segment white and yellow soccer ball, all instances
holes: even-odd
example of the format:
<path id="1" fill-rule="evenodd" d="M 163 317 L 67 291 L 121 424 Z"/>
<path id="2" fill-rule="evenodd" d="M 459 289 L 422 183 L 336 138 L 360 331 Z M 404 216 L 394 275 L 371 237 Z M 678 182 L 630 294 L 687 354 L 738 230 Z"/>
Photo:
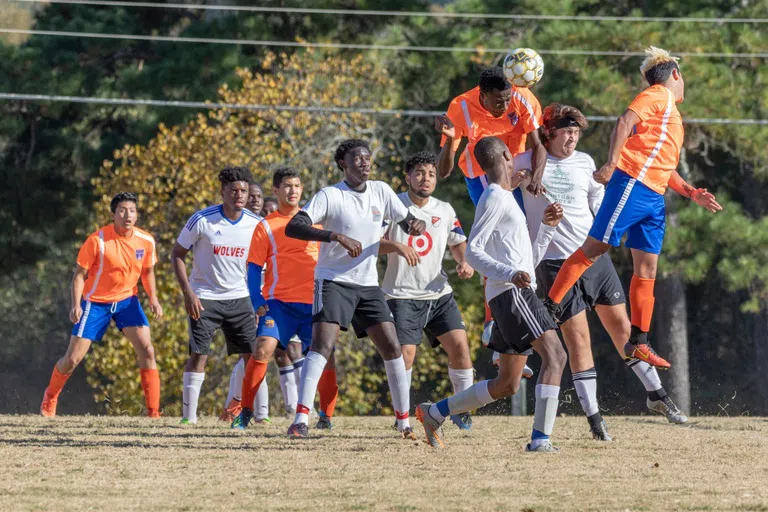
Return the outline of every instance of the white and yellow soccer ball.
<path id="1" fill-rule="evenodd" d="M 502 66 L 505 76 L 509 82 L 516 86 L 523 87 L 531 87 L 540 81 L 543 75 L 544 69 L 544 63 L 541 57 L 535 50 L 528 48 L 517 48 L 509 53 L 504 59 Z"/>

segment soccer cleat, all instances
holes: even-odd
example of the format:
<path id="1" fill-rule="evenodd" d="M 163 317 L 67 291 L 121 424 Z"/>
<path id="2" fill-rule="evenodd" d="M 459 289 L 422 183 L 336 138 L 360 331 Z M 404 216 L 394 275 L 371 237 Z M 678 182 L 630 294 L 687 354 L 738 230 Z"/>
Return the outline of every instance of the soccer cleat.
<path id="1" fill-rule="evenodd" d="M 239 415 L 242 410 L 241 401 L 236 399 L 231 399 L 230 406 L 225 408 L 219 416 L 219 420 L 230 423 Z"/>
<path id="2" fill-rule="evenodd" d="M 594 416 L 587 417 L 592 435 L 594 440 L 602 441 L 611 442 L 612 438 L 607 430 L 607 425 L 605 421 L 598 412 Z"/>
<path id="3" fill-rule="evenodd" d="M 494 320 L 491 320 L 485 323 L 481 339 L 482 344 L 487 347 L 489 345 L 494 324 Z"/>
<path id="4" fill-rule="evenodd" d="M 272 424 L 271 418 L 267 417 L 266 418 L 262 418 L 253 420 L 253 423 L 257 425 L 268 425 Z"/>
<path id="5" fill-rule="evenodd" d="M 240 413 L 233 420 L 231 424 L 231 429 L 244 430 L 248 427 L 251 422 L 253 413 L 250 409 L 243 408 Z"/>
<path id="6" fill-rule="evenodd" d="M 417 441 L 418 439 L 412 428 L 409 426 L 400 432 L 401 435 L 403 440 Z"/>
<path id="7" fill-rule="evenodd" d="M 147 413 L 147 417 L 151 418 L 156 419 L 161 417 L 161 414 L 159 410 L 155 409 L 148 409 Z"/>
<path id="8" fill-rule="evenodd" d="M 304 423 L 293 423 L 289 428 L 287 434 L 289 438 L 296 439 L 308 438 L 308 425 Z"/>
<path id="9" fill-rule="evenodd" d="M 315 428 L 318 429 L 323 429 L 332 430 L 333 426 L 332 423 L 331 418 L 326 415 L 323 411 L 320 411 L 318 421 Z"/>
<path id="10" fill-rule="evenodd" d="M 554 447 L 549 439 L 545 439 L 534 448 L 533 448 L 531 443 L 527 444 L 526 448 L 526 452 L 552 453 L 556 453 L 560 451 L 560 448 Z"/>
<path id="11" fill-rule="evenodd" d="M 522 378 L 531 378 L 533 375 L 533 371 L 528 365 L 524 365 L 522 372 Z M 499 353 L 494 351 L 492 357 L 492 364 L 497 367 L 499 366 L 500 357 Z"/>
<path id="12" fill-rule="evenodd" d="M 197 421 L 190 421 L 190 420 L 186 418 L 182 418 L 179 422 L 180 425 L 193 425 L 197 423 Z"/>
<path id="13" fill-rule="evenodd" d="M 643 361 L 659 369 L 670 369 L 671 364 L 656 353 L 649 343 L 635 344 L 629 342 L 624 345 L 625 360 L 630 360 L 635 359 Z"/>
<path id="14" fill-rule="evenodd" d="M 44 398 L 41 404 L 40 410 L 40 414 L 45 417 L 55 417 L 57 408 L 57 399 L 55 398 L 50 399 L 44 394 Z"/>
<path id="15" fill-rule="evenodd" d="M 560 323 L 559 319 L 560 315 L 560 305 L 556 303 L 550 298 L 547 296 L 543 302 L 548 312 L 555 322 L 558 324 Z"/>
<path id="16" fill-rule="evenodd" d="M 469 431 L 472 429 L 472 416 L 468 413 L 460 413 L 462 414 L 452 415 L 451 414 L 450 419 L 460 430 Z"/>
<path id="17" fill-rule="evenodd" d="M 429 402 L 424 402 L 426 403 L 419 404 L 416 409 L 416 417 L 422 424 L 425 431 L 428 444 L 435 448 L 444 448 L 442 422 L 435 419 L 429 414 L 429 409 L 432 404 Z"/>
<path id="18" fill-rule="evenodd" d="M 680 411 L 669 396 L 665 396 L 659 400 L 652 400 L 648 397 L 646 402 L 647 408 L 651 411 L 665 415 L 669 422 L 675 424 L 682 424 L 687 422 L 688 420 L 687 416 Z"/>

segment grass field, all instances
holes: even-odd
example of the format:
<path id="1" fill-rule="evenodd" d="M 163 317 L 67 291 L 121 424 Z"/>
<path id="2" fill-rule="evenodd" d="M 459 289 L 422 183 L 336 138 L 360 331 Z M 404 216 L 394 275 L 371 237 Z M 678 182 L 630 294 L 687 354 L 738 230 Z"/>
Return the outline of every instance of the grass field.
<path id="1" fill-rule="evenodd" d="M 235 432 L 211 418 L 195 426 L 179 426 L 173 417 L 155 421 L 130 417 L 61 417 L 51 420 L 35 416 L 0 416 L 0 510 L 275 510 L 674 510 L 768 510 L 768 418 L 694 418 L 688 426 L 672 426 L 660 417 L 608 417 L 613 443 L 591 441 L 582 417 L 559 418 L 555 428 L 555 442 L 563 450 L 557 454 L 524 454 L 532 418 L 477 417 L 471 435 L 464 435 L 452 426 L 446 429 L 448 448 L 437 452 L 424 443 L 397 440 L 389 418 L 336 418 L 334 431 L 327 433 L 311 430 L 312 439 L 296 441 L 285 439 L 288 420 L 276 419 L 273 425 Z"/>

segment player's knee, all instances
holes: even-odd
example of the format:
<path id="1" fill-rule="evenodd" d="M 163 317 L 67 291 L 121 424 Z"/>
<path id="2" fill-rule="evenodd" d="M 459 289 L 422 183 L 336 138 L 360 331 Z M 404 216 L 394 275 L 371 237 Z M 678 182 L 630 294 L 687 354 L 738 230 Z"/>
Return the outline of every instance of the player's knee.
<path id="1" fill-rule="evenodd" d="M 145 359 L 154 361 L 155 357 L 155 350 L 153 345 L 151 342 L 146 344 L 141 345 L 139 352 L 139 356 Z"/>
<path id="2" fill-rule="evenodd" d="M 60 361 L 59 368 L 62 373 L 71 373 L 79 364 L 82 360 L 82 356 L 74 354 L 66 354 Z"/>
<path id="3" fill-rule="evenodd" d="M 510 375 L 506 378 L 499 381 L 496 390 L 503 397 L 508 397 L 513 395 L 518 392 L 520 385 L 520 379 Z"/>

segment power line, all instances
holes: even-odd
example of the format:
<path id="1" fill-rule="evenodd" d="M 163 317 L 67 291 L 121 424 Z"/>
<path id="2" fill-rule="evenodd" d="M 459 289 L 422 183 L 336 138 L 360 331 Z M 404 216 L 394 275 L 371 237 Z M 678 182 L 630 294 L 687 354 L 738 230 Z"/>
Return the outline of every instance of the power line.
<path id="1" fill-rule="evenodd" d="M 306 112 L 317 113 L 355 113 L 371 115 L 376 115 L 410 117 L 432 117 L 442 115 L 445 111 L 397 109 L 382 109 L 359 107 L 305 106 L 250 104 L 162 100 L 117 98 L 32 94 L 8 93 L 0 92 L 0 99 L 23 101 L 80 103 L 126 106 L 142 106 L 211 109 L 222 109 L 264 111 Z M 696 118 L 684 119 L 685 124 L 764 125 L 768 125 L 768 119 Z M 598 122 L 614 122 L 618 116 L 586 116 L 589 121 Z"/>
<path id="2" fill-rule="evenodd" d="M 562 21 L 600 21 L 623 22 L 658 22 L 681 23 L 713 23 L 717 24 L 740 23 L 750 23 L 761 24 L 768 23 L 768 18 L 718 18 L 696 17 L 645 17 L 623 16 L 571 15 L 468 13 L 460 13 L 444 11 L 405 11 L 334 9 L 290 7 L 276 7 L 171 3 L 159 4 L 151 2 L 87 0 L 11 0 L 26 3 L 64 4 L 75 5 L 180 9 L 194 9 L 220 11 L 237 11 L 271 13 L 335 15 L 449 18 Z"/>
<path id="3" fill-rule="evenodd" d="M 271 47 L 288 47 L 342 49 L 396 51 L 439 52 L 476 53 L 507 53 L 511 48 L 461 47 L 361 44 L 319 42 L 285 41 L 220 38 L 205 38 L 177 36 L 140 35 L 41 30 L 6 28 L 0 28 L 0 33 L 35 35 L 58 37 L 145 41 L 209 44 L 220 44 Z M 547 55 L 595 56 L 613 56 L 622 57 L 645 56 L 644 52 L 597 50 L 537 50 L 538 54 Z M 768 52 L 762 53 L 689 52 L 673 52 L 676 56 L 685 57 L 720 58 L 768 58 Z"/>

